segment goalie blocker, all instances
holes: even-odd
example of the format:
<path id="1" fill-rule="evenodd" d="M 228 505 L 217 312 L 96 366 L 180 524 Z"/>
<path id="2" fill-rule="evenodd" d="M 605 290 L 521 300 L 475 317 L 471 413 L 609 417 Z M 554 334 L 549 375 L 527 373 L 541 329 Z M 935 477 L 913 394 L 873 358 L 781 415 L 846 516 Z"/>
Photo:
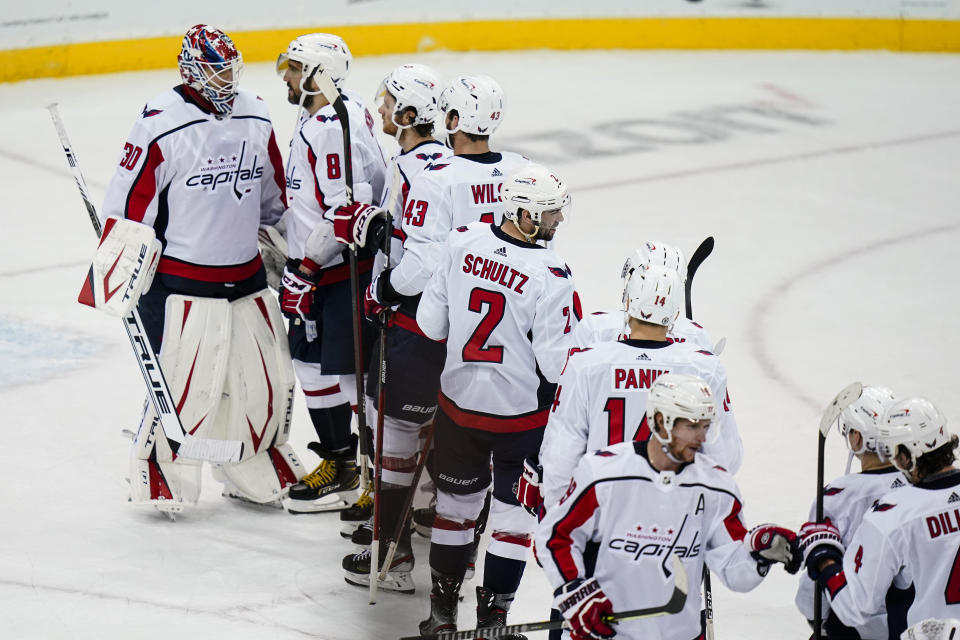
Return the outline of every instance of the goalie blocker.
<path id="1" fill-rule="evenodd" d="M 136 305 L 142 293 L 149 289 L 158 265 L 162 247 L 152 227 L 126 219 L 107 218 L 101 238 L 78 299 L 80 303 L 100 310 L 109 315 L 123 317 Z"/>
<path id="2" fill-rule="evenodd" d="M 161 362 L 185 430 L 197 437 L 244 442 L 241 461 L 214 466 L 214 476 L 225 485 L 224 494 L 261 504 L 281 500 L 304 473 L 300 462 L 288 443 L 294 384 L 294 376 L 282 321 L 273 296 L 266 289 L 234 301 L 172 294 L 167 298 Z M 156 413 L 148 406 L 135 439 L 131 459 L 131 502 L 153 505 L 163 512 L 177 512 L 199 500 L 201 463 L 174 457 L 164 439 L 155 437 Z"/>

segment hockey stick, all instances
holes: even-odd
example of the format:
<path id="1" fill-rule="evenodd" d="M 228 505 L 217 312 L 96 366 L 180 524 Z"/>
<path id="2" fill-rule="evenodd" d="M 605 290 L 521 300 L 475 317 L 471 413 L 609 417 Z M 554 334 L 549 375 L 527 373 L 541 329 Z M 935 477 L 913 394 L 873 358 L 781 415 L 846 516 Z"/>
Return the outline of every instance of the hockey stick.
<path id="1" fill-rule="evenodd" d="M 691 257 L 688 263 L 687 270 L 687 279 L 685 285 L 685 295 L 686 299 L 685 314 L 688 319 L 692 319 L 692 310 L 691 293 L 694 277 L 700 266 L 712 252 L 714 247 L 714 238 L 710 235 L 700 244 Z"/>
<path id="2" fill-rule="evenodd" d="M 412 515 L 412 507 L 417 487 L 426 463 L 432 441 L 433 429 L 432 421 L 426 428 L 427 432 L 420 450 L 420 455 L 408 493 L 401 517 L 393 533 L 384 562 L 377 579 L 381 581 L 385 580 L 390 566 L 395 555 L 400 537 L 407 526 Z"/>
<path id="3" fill-rule="evenodd" d="M 700 266 L 712 252 L 714 247 L 714 238 L 710 235 L 696 249 L 688 264 L 687 271 L 687 279 L 685 285 L 685 297 L 686 301 L 685 314 L 687 319 L 692 320 L 692 300 L 691 296 L 693 279 Z M 704 613 L 704 623 L 706 640 L 713 640 L 715 635 L 711 577 L 709 569 L 704 564 L 703 571 Z M 725 343 L 725 337 L 718 343 L 721 351 Z"/>
<path id="4" fill-rule="evenodd" d="M 177 404 L 172 395 L 164 376 L 157 357 L 146 335 L 138 310 L 135 306 L 123 319 L 123 324 L 148 390 L 147 394 L 157 414 L 159 425 L 172 452 L 179 457 L 217 462 L 239 462 L 243 452 L 242 441 L 202 439 L 188 434 L 182 424 L 176 409 Z M 84 179 L 56 103 L 47 106 L 92 225 L 98 237 L 103 233 L 96 209 L 89 197 Z"/>
<path id="5" fill-rule="evenodd" d="M 351 288 L 351 307 L 353 323 L 354 359 L 358 424 L 360 439 L 361 454 L 364 458 L 363 480 L 365 488 L 369 482 L 368 469 L 370 455 L 367 444 L 367 423 L 361 338 L 362 334 L 362 320 L 360 312 L 360 302 L 359 275 L 356 246 L 351 246 L 349 250 L 349 264 Z M 329 74 L 326 70 L 318 67 L 319 71 L 314 78 L 318 88 L 336 112 L 341 127 L 343 139 L 343 172 L 347 207 L 354 202 L 353 190 L 352 149 L 347 108 L 340 93 Z M 374 544 L 371 550 L 371 576 L 377 564 L 376 526 L 374 526 Z M 370 580 L 370 604 L 375 603 L 376 598 L 377 580 Z M 375 504 L 377 499 L 375 486 Z"/>
<path id="6" fill-rule="evenodd" d="M 862 392 L 862 384 L 857 381 L 847 386 L 837 394 L 823 412 L 819 425 L 818 436 L 818 458 L 816 500 L 816 521 L 820 523 L 823 519 L 824 479 L 824 460 L 826 437 L 843 410 L 858 399 Z M 821 636 L 822 620 L 822 589 L 814 588 L 814 640 L 819 640 Z"/>
<path id="7" fill-rule="evenodd" d="M 679 613 L 685 606 L 688 591 L 687 574 L 678 556 L 673 554 L 673 570 L 675 578 L 675 585 L 672 595 L 665 605 L 613 613 L 603 617 L 603 622 L 609 623 L 648 618 Z M 483 628 L 461 631 L 455 631 L 404 637 L 399 640 L 471 640 L 478 637 L 495 638 L 521 633 L 565 628 L 569 629 L 569 623 L 565 620 L 547 621 Z"/>

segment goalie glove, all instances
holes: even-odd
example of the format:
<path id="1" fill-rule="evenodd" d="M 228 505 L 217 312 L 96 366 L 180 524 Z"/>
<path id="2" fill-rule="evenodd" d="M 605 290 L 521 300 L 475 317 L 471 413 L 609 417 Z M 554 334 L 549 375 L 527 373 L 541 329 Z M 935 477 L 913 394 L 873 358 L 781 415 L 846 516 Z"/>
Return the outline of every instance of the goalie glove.
<path id="1" fill-rule="evenodd" d="M 762 524 L 751 529 L 745 540 L 752 557 L 757 561 L 760 572 L 765 575 L 772 563 L 779 562 L 784 564 L 787 572 L 791 574 L 797 574 L 803 560 L 798 545 L 798 539 L 796 533 L 791 530 L 772 524 Z"/>
<path id="2" fill-rule="evenodd" d="M 525 510 L 533 516 L 538 517 L 543 501 L 541 489 L 543 474 L 542 467 L 535 458 L 525 458 L 523 471 L 517 486 L 516 497 Z"/>
<path id="3" fill-rule="evenodd" d="M 311 317 L 313 302 L 313 293 L 316 287 L 316 282 L 313 276 L 304 274 L 300 269 L 301 262 L 297 260 L 291 260 L 287 264 L 283 272 L 279 297 L 281 310 L 284 316 L 291 319 L 300 319 L 307 322 Z"/>
<path id="4" fill-rule="evenodd" d="M 828 517 L 823 523 L 808 522 L 803 525 L 799 532 L 799 548 L 803 558 L 803 562 L 811 579 L 817 581 L 821 574 L 820 564 L 826 560 L 833 560 L 842 567 L 844 548 L 839 530 L 835 527 Z"/>
<path id="5" fill-rule="evenodd" d="M 607 640 L 615 635 L 615 630 L 603 618 L 613 613 L 612 605 L 595 578 L 591 578 L 585 581 L 580 577 L 565 584 L 555 592 L 554 607 L 558 609 L 565 620 L 569 623 L 571 640 Z"/>
<path id="6" fill-rule="evenodd" d="M 362 203 L 356 202 L 349 205 L 338 207 L 334 214 L 334 232 L 338 242 L 348 245 L 352 248 L 363 248 L 367 246 L 368 238 L 372 241 L 371 248 L 377 248 L 383 246 L 386 228 L 387 214 L 385 210 Z"/>

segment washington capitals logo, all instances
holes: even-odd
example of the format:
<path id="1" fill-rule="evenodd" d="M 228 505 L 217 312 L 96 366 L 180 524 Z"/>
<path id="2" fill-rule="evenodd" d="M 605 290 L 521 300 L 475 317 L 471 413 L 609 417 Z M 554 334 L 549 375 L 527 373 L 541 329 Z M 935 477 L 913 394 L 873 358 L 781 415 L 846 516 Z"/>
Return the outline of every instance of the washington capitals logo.
<path id="1" fill-rule="evenodd" d="M 335 121 L 339 120 L 339 116 L 337 115 L 330 116 L 322 115 L 318 115 L 317 120 L 322 123 Z"/>
<path id="2" fill-rule="evenodd" d="M 449 162 L 444 164 L 433 164 L 427 165 L 426 169 L 432 171 L 437 171 L 449 166 Z"/>
<path id="3" fill-rule="evenodd" d="M 836 495 L 840 493 L 845 490 L 842 488 L 836 488 L 828 486 L 824 491 L 824 496 L 831 496 Z"/>
<path id="4" fill-rule="evenodd" d="M 598 450 L 600 451 L 596 451 L 594 455 L 601 457 L 609 457 L 617 455 L 613 452 L 608 451 L 604 450 Z"/>
<path id="5" fill-rule="evenodd" d="M 149 109 L 147 104 L 145 105 L 141 115 L 145 118 L 151 117 L 163 112 L 162 110 L 156 109 Z"/>
<path id="6" fill-rule="evenodd" d="M 890 510 L 896 506 L 895 504 L 882 503 L 878 500 L 874 502 L 874 503 L 871 509 L 875 512 L 882 512 Z"/>
<path id="7" fill-rule="evenodd" d="M 572 274 L 569 268 L 565 265 L 564 267 L 548 267 L 551 273 L 557 277 L 562 278 L 569 278 Z"/>
<path id="8" fill-rule="evenodd" d="M 416 156 L 417 159 L 428 161 L 432 161 L 438 159 L 442 157 L 442 153 L 436 153 L 429 154 L 423 153 L 418 153 Z"/>

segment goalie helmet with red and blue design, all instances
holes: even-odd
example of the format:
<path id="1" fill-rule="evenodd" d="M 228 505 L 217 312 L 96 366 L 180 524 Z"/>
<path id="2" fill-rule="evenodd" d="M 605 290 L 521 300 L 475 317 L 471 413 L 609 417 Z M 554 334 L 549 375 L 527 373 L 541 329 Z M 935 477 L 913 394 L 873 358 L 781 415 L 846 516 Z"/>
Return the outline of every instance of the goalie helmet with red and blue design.
<path id="1" fill-rule="evenodd" d="M 217 113 L 224 116 L 231 114 L 239 85 L 239 79 L 243 66 L 242 57 L 230 37 L 220 30 L 204 24 L 198 24 L 189 29 L 183 38 L 181 52 L 178 57 L 178 66 L 183 83 L 196 91 L 207 100 Z"/>

